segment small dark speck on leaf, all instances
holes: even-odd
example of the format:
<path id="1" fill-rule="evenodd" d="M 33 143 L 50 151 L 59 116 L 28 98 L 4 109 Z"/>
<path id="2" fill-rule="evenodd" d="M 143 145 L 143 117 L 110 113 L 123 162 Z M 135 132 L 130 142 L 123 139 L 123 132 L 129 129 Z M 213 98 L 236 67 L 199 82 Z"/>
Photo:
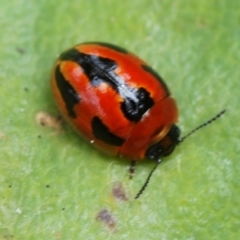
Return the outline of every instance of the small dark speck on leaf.
<path id="1" fill-rule="evenodd" d="M 5 240 L 13 238 L 15 236 L 11 235 L 3 235 L 3 239 L 7 239 Z"/>
<path id="2" fill-rule="evenodd" d="M 17 47 L 16 49 L 18 53 L 23 54 L 26 52 L 25 49 L 21 48 L 22 47 Z"/>

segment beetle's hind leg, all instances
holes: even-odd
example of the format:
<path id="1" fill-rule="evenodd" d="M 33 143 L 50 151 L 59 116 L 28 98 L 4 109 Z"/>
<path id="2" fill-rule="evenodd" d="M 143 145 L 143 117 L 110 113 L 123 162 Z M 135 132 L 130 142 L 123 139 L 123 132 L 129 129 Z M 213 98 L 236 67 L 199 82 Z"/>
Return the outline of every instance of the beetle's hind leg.
<path id="1" fill-rule="evenodd" d="M 131 161 L 129 168 L 129 179 L 132 179 L 135 172 L 136 161 Z"/>

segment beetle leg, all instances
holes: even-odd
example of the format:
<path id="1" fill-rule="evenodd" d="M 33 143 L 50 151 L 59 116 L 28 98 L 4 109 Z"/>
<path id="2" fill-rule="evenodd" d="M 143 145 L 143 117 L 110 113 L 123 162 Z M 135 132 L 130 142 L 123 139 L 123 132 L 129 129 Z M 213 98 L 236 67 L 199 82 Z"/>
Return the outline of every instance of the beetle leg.
<path id="1" fill-rule="evenodd" d="M 131 161 L 129 169 L 129 177 L 131 180 L 135 172 L 136 161 Z"/>

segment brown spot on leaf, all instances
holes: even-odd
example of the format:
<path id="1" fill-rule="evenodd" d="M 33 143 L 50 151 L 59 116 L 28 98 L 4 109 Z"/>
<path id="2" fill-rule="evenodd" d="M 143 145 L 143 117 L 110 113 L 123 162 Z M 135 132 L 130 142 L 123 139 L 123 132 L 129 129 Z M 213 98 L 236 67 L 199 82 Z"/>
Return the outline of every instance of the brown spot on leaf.
<path id="1" fill-rule="evenodd" d="M 5 136 L 5 134 L 4 133 L 0 131 L 0 139 L 4 138 Z"/>
<path id="2" fill-rule="evenodd" d="M 49 114 L 50 113 L 42 112 L 38 112 L 36 116 L 36 122 L 40 125 L 44 127 L 47 127 L 52 128 L 57 131 L 60 131 L 62 127 L 62 117 L 60 116 L 56 117 Z"/>
<path id="3" fill-rule="evenodd" d="M 25 49 L 21 47 L 17 47 L 16 50 L 19 54 L 23 54 L 26 53 Z"/>
<path id="4" fill-rule="evenodd" d="M 111 230 L 112 229 L 114 228 L 116 224 L 115 220 L 111 214 L 107 209 L 104 209 L 100 211 L 97 216 L 96 219 L 101 222 L 108 226 Z"/>
<path id="5" fill-rule="evenodd" d="M 127 195 L 126 194 L 125 190 L 122 184 L 123 183 L 117 182 L 115 182 L 113 186 L 112 193 L 115 198 L 120 200 L 123 201 L 127 201 L 128 199 Z"/>

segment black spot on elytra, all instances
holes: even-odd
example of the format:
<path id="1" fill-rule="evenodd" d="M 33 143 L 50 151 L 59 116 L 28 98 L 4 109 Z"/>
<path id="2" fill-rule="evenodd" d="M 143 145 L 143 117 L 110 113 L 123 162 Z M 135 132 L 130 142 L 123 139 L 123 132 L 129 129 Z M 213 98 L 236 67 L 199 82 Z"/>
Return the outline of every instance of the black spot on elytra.
<path id="1" fill-rule="evenodd" d="M 153 69 L 151 67 L 147 65 L 142 65 L 142 68 L 146 71 L 154 76 L 154 78 L 156 78 L 161 84 L 168 96 L 169 94 L 170 96 L 170 92 L 166 84 L 159 74 Z"/>
<path id="2" fill-rule="evenodd" d="M 134 121 L 139 121 L 142 117 L 145 112 L 153 106 L 154 102 L 150 96 L 149 92 L 148 92 L 143 88 L 139 88 L 134 94 L 134 96 L 137 98 L 130 98 L 126 97 L 124 98 L 124 102 L 121 103 L 121 108 L 124 114 L 129 120 Z"/>
<path id="3" fill-rule="evenodd" d="M 69 116 L 73 118 L 76 118 L 76 115 L 74 111 L 74 105 L 80 102 L 80 97 L 79 95 L 70 84 L 64 77 L 60 70 L 59 64 L 56 68 L 55 73 L 56 84 L 57 84 L 59 90 L 68 111 Z"/>
<path id="4" fill-rule="evenodd" d="M 91 125 L 92 123 L 92 130 L 95 137 L 100 140 L 108 144 L 116 146 L 122 146 L 125 141 L 125 140 L 117 136 L 110 132 L 107 126 L 102 122 L 100 118 L 96 117 L 95 116 L 92 120 Z"/>

